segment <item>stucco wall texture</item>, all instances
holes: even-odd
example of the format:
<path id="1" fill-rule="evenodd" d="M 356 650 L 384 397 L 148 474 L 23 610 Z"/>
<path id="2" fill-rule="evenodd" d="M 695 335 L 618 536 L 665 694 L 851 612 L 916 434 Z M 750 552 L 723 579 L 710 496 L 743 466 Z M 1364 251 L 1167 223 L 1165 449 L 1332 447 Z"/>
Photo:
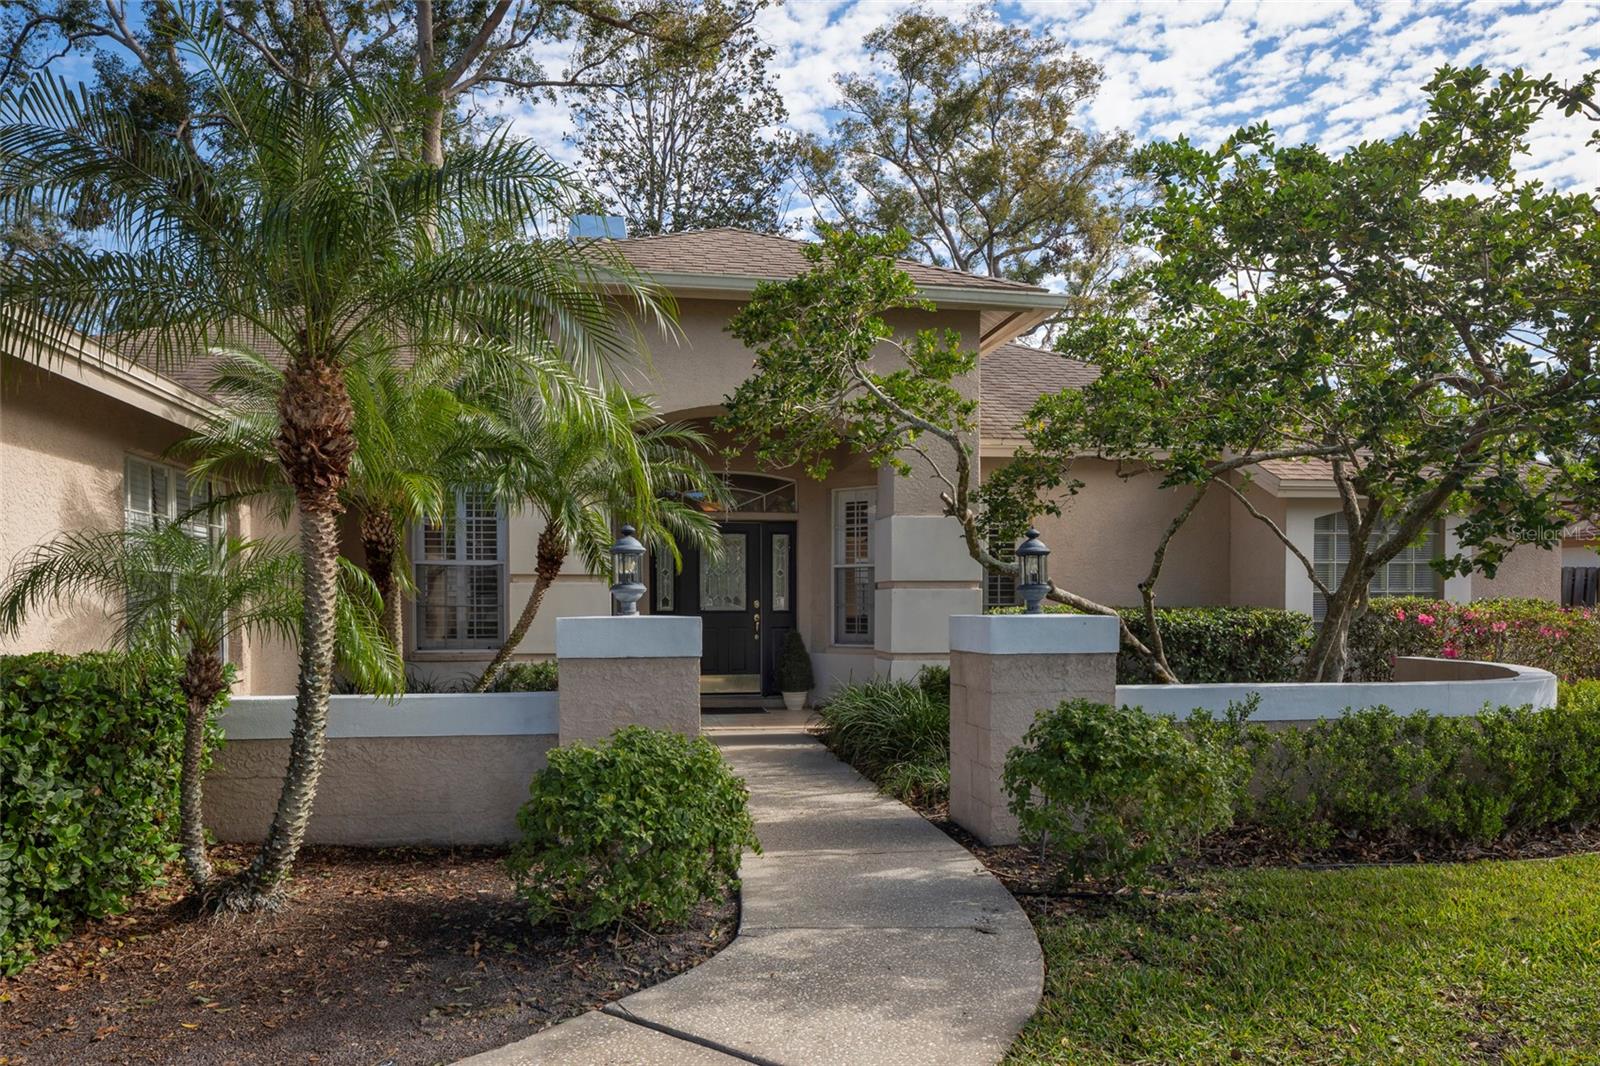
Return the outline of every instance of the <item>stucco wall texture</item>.
<path id="1" fill-rule="evenodd" d="M 1042 708 L 1077 698 L 1109 703 L 1114 700 L 1116 653 L 996 655 L 957 650 L 950 653 L 951 681 L 951 714 L 950 817 L 988 845 L 1009 844 L 1018 840 L 1018 825 L 1001 782 L 1006 754 L 1020 743 Z"/>
<path id="2" fill-rule="evenodd" d="M 1139 603 L 1138 583 L 1146 576 L 1154 550 L 1169 523 L 1188 501 L 1187 491 L 1158 488 L 1151 474 L 1122 479 L 1114 463 L 1086 458 L 1073 464 L 1071 476 L 1085 483 L 1076 495 L 1060 497 L 1061 516 L 1042 515 L 1035 521 L 1044 542 L 1051 550 L 1050 573 L 1057 584 L 1112 607 Z M 1227 604 L 1233 602 L 1229 497 L 1214 491 L 1202 502 L 1169 547 L 1158 588 L 1159 602 L 1165 605 Z M 985 476 L 1004 466 L 1006 459 L 993 458 L 982 462 Z M 1280 575 L 1278 605 L 1282 596 Z"/>
<path id="3" fill-rule="evenodd" d="M 1554 547 L 1543 548 L 1532 544 L 1523 544 L 1513 549 L 1502 562 L 1493 578 L 1479 573 L 1473 574 L 1471 580 L 1471 595 L 1473 600 L 1497 597 L 1526 597 L 1559 601 L 1561 593 L 1562 552 Z"/>
<path id="4" fill-rule="evenodd" d="M 0 363 L 0 573 L 7 572 L 19 556 L 69 530 L 119 529 L 124 523 L 124 463 L 129 454 L 160 463 L 165 450 L 188 433 L 182 427 L 8 355 Z M 46 650 L 79 652 L 109 647 L 115 628 L 103 606 L 93 601 L 78 600 L 33 614 L 15 637 L 0 639 L 0 654 Z M 293 650 L 277 641 L 252 639 L 235 643 L 231 656 L 240 672 L 239 692 L 258 693 L 292 691 L 295 674 Z M 284 532 L 282 526 L 264 514 L 257 515 L 241 507 L 234 529 L 252 538 Z"/>
<path id="5" fill-rule="evenodd" d="M 546 754 L 558 740 L 552 735 L 343 738 L 330 739 L 307 837 L 307 843 L 360 846 L 499 844 L 517 839 L 516 812 L 526 799 L 533 774 L 546 765 Z M 230 740 L 219 751 L 205 782 L 205 823 L 221 842 L 254 842 L 265 836 L 281 787 L 290 744 L 289 740 Z"/>
<path id="6" fill-rule="evenodd" d="M 700 730 L 700 660 L 696 657 L 667 657 L 659 658 L 564 658 L 560 660 L 559 729 L 562 743 L 598 741 L 627 725 L 640 725 L 694 735 Z"/>

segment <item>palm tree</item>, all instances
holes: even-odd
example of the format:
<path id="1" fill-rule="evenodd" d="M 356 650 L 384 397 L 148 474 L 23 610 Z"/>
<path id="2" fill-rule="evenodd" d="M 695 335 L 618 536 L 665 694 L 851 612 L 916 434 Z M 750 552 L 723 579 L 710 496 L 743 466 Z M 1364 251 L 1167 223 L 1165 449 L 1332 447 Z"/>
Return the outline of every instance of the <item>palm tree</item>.
<path id="1" fill-rule="evenodd" d="M 65 208 L 79 189 L 92 184 L 103 200 L 109 248 L 54 248 L 24 259 L 0 280 L 0 342 L 71 348 L 76 330 L 105 337 L 117 355 L 159 366 L 207 351 L 281 351 L 284 367 L 274 447 L 299 514 L 303 606 L 294 731 L 283 786 L 267 835 L 252 863 L 215 897 L 222 907 L 252 909 L 275 905 L 304 837 L 322 765 L 334 651 L 338 521 L 357 446 L 354 409 L 344 368 L 361 346 L 397 337 L 427 347 L 484 338 L 522 349 L 549 345 L 586 374 L 633 353 L 637 329 L 617 301 L 628 300 L 632 314 L 660 317 L 661 307 L 616 258 L 592 246 L 525 237 L 574 198 L 571 174 L 538 150 L 503 135 L 460 149 L 440 167 L 416 162 L 406 132 L 413 116 L 404 93 L 342 80 L 317 88 L 280 83 L 243 57 L 222 30 L 205 37 L 191 29 L 175 42 L 194 72 L 215 127 L 198 149 L 145 128 L 86 93 L 47 78 L 28 83 L 0 125 L 0 215 L 28 200 Z"/>
<path id="2" fill-rule="evenodd" d="M 204 897 L 214 886 L 214 875 L 206 854 L 202 813 L 202 775 L 209 715 L 229 685 L 223 650 L 227 641 L 252 634 L 293 641 L 300 625 L 299 560 L 286 540 L 209 539 L 174 522 L 153 528 L 69 533 L 34 549 L 15 564 L 0 592 L 0 635 L 14 635 L 28 615 L 46 606 L 84 598 L 116 620 L 115 644 L 183 659 L 180 686 L 187 704 L 180 784 L 179 847 L 192 885 Z M 379 692 L 396 691 L 403 666 L 380 628 L 376 590 L 352 567 L 345 577 L 338 622 L 341 669 Z"/>
<path id="3" fill-rule="evenodd" d="M 546 520 L 536 545 L 535 582 L 528 600 L 499 650 L 475 683 L 474 691 L 488 691 L 529 629 L 548 590 L 574 550 L 592 575 L 606 571 L 615 526 L 627 521 L 658 551 L 670 551 L 677 566 L 681 564 L 680 541 L 714 552 L 720 544 L 715 521 L 682 501 L 685 493 L 711 491 L 721 483 L 701 459 L 708 449 L 705 437 L 691 426 L 661 421 L 649 400 L 613 388 L 595 391 L 599 418 L 584 420 L 551 416 L 550 406 L 529 402 L 527 389 L 483 401 L 494 414 L 504 445 L 491 453 L 488 468 L 475 480 L 508 509 L 536 509 Z"/>
<path id="4" fill-rule="evenodd" d="M 482 421 L 455 396 L 456 360 L 418 354 L 405 366 L 392 344 L 359 343 L 345 366 L 345 385 L 352 403 L 356 447 L 340 500 L 357 519 L 365 569 L 383 599 L 386 630 L 397 645 L 401 642 L 404 594 L 409 589 L 403 531 L 412 522 L 442 514 L 452 478 L 474 446 L 473 429 Z M 191 460 L 196 475 L 226 481 L 234 498 L 266 499 L 282 518 L 291 513 L 296 497 L 274 450 L 278 427 L 277 400 L 284 388 L 284 372 L 267 359 L 254 353 L 232 353 L 219 360 L 212 386 L 223 406 L 198 433 L 178 445 L 178 453 Z M 453 346 L 441 355 L 460 355 Z"/>

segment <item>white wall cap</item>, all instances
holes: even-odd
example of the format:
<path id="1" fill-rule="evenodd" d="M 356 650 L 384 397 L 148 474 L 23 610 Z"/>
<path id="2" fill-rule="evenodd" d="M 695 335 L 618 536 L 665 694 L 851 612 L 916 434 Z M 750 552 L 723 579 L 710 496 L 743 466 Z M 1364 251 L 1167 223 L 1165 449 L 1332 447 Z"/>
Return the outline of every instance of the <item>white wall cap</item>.
<path id="1" fill-rule="evenodd" d="M 1338 717 L 1343 711 L 1383 705 L 1402 715 L 1425 712 L 1438 716 L 1470 716 L 1480 714 L 1486 706 L 1530 706 L 1541 710 L 1556 706 L 1557 680 L 1547 671 L 1501 663 L 1517 673 L 1513 677 L 1478 680 L 1363 683 L 1292 683 L 1164 685 L 1117 685 L 1116 701 L 1119 706 L 1139 706 L 1149 713 L 1186 718 L 1196 709 L 1204 709 L 1220 716 L 1231 702 L 1243 702 L 1252 694 L 1260 695 L 1260 703 L 1251 720 L 1264 722 L 1303 721 Z"/>
<path id="2" fill-rule="evenodd" d="M 558 733 L 558 692 L 514 692 L 510 693 L 420 693 L 403 695 L 396 700 L 362 695 L 332 695 L 326 734 L 329 738 L 532 735 Z M 294 720 L 295 696 L 233 696 L 219 720 L 227 740 L 265 740 L 290 738 Z"/>
<path id="3" fill-rule="evenodd" d="M 556 659 L 659 658 L 700 658 L 702 653 L 702 627 L 700 617 L 656 615 L 564 617 L 556 620 Z"/>
<path id="4" fill-rule="evenodd" d="M 950 649 L 955 651 L 995 655 L 1100 654 L 1117 652 L 1121 643 L 1118 619 L 1104 616 L 1056 614 L 1010 614 L 1006 615 L 955 615 L 950 617 Z"/>

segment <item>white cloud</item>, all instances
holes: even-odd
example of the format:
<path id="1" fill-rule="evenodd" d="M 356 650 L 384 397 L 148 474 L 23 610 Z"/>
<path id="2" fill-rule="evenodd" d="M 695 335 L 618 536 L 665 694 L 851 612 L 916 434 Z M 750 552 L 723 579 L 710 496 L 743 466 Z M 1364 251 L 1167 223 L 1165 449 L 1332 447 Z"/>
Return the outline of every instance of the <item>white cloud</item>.
<path id="1" fill-rule="evenodd" d="M 1363 140 L 1392 136 L 1414 125 L 1426 109 L 1421 88 L 1439 65 L 1485 64 L 1497 72 L 1516 66 L 1570 80 L 1600 65 L 1600 3 L 1542 0 L 1520 4 L 1408 2 L 1403 0 L 1357 3 L 1298 0 L 1075 3 L 1062 0 L 1002 0 L 1002 16 L 1062 41 L 1106 68 L 1102 92 L 1084 111 L 1084 121 L 1099 129 L 1124 128 L 1140 140 L 1186 133 L 1199 143 L 1214 143 L 1240 126 L 1268 119 L 1287 143 L 1312 141 L 1336 151 Z M 837 102 L 835 76 L 870 72 L 863 38 L 908 6 L 904 0 L 791 0 L 761 12 L 756 29 L 775 52 L 773 67 L 795 130 L 825 133 Z M 1600 185 L 1595 153 L 1582 145 L 1589 132 L 1581 123 L 1552 121 L 1535 130 L 1525 167 L 1551 183 Z M 556 149 L 565 121 L 550 108 L 510 106 L 518 129 Z M 935 0 L 935 10 L 959 16 L 971 0 Z"/>

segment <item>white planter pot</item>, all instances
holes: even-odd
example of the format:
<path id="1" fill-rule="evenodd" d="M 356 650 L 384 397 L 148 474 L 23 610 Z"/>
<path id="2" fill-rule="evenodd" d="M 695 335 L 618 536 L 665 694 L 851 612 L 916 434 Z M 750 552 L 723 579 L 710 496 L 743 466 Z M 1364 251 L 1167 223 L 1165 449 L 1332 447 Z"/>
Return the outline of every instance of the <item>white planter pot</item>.
<path id="1" fill-rule="evenodd" d="M 784 691 L 782 695 L 785 707 L 789 711 L 798 711 L 804 709 L 806 698 L 808 694 L 806 691 L 792 692 Z"/>

